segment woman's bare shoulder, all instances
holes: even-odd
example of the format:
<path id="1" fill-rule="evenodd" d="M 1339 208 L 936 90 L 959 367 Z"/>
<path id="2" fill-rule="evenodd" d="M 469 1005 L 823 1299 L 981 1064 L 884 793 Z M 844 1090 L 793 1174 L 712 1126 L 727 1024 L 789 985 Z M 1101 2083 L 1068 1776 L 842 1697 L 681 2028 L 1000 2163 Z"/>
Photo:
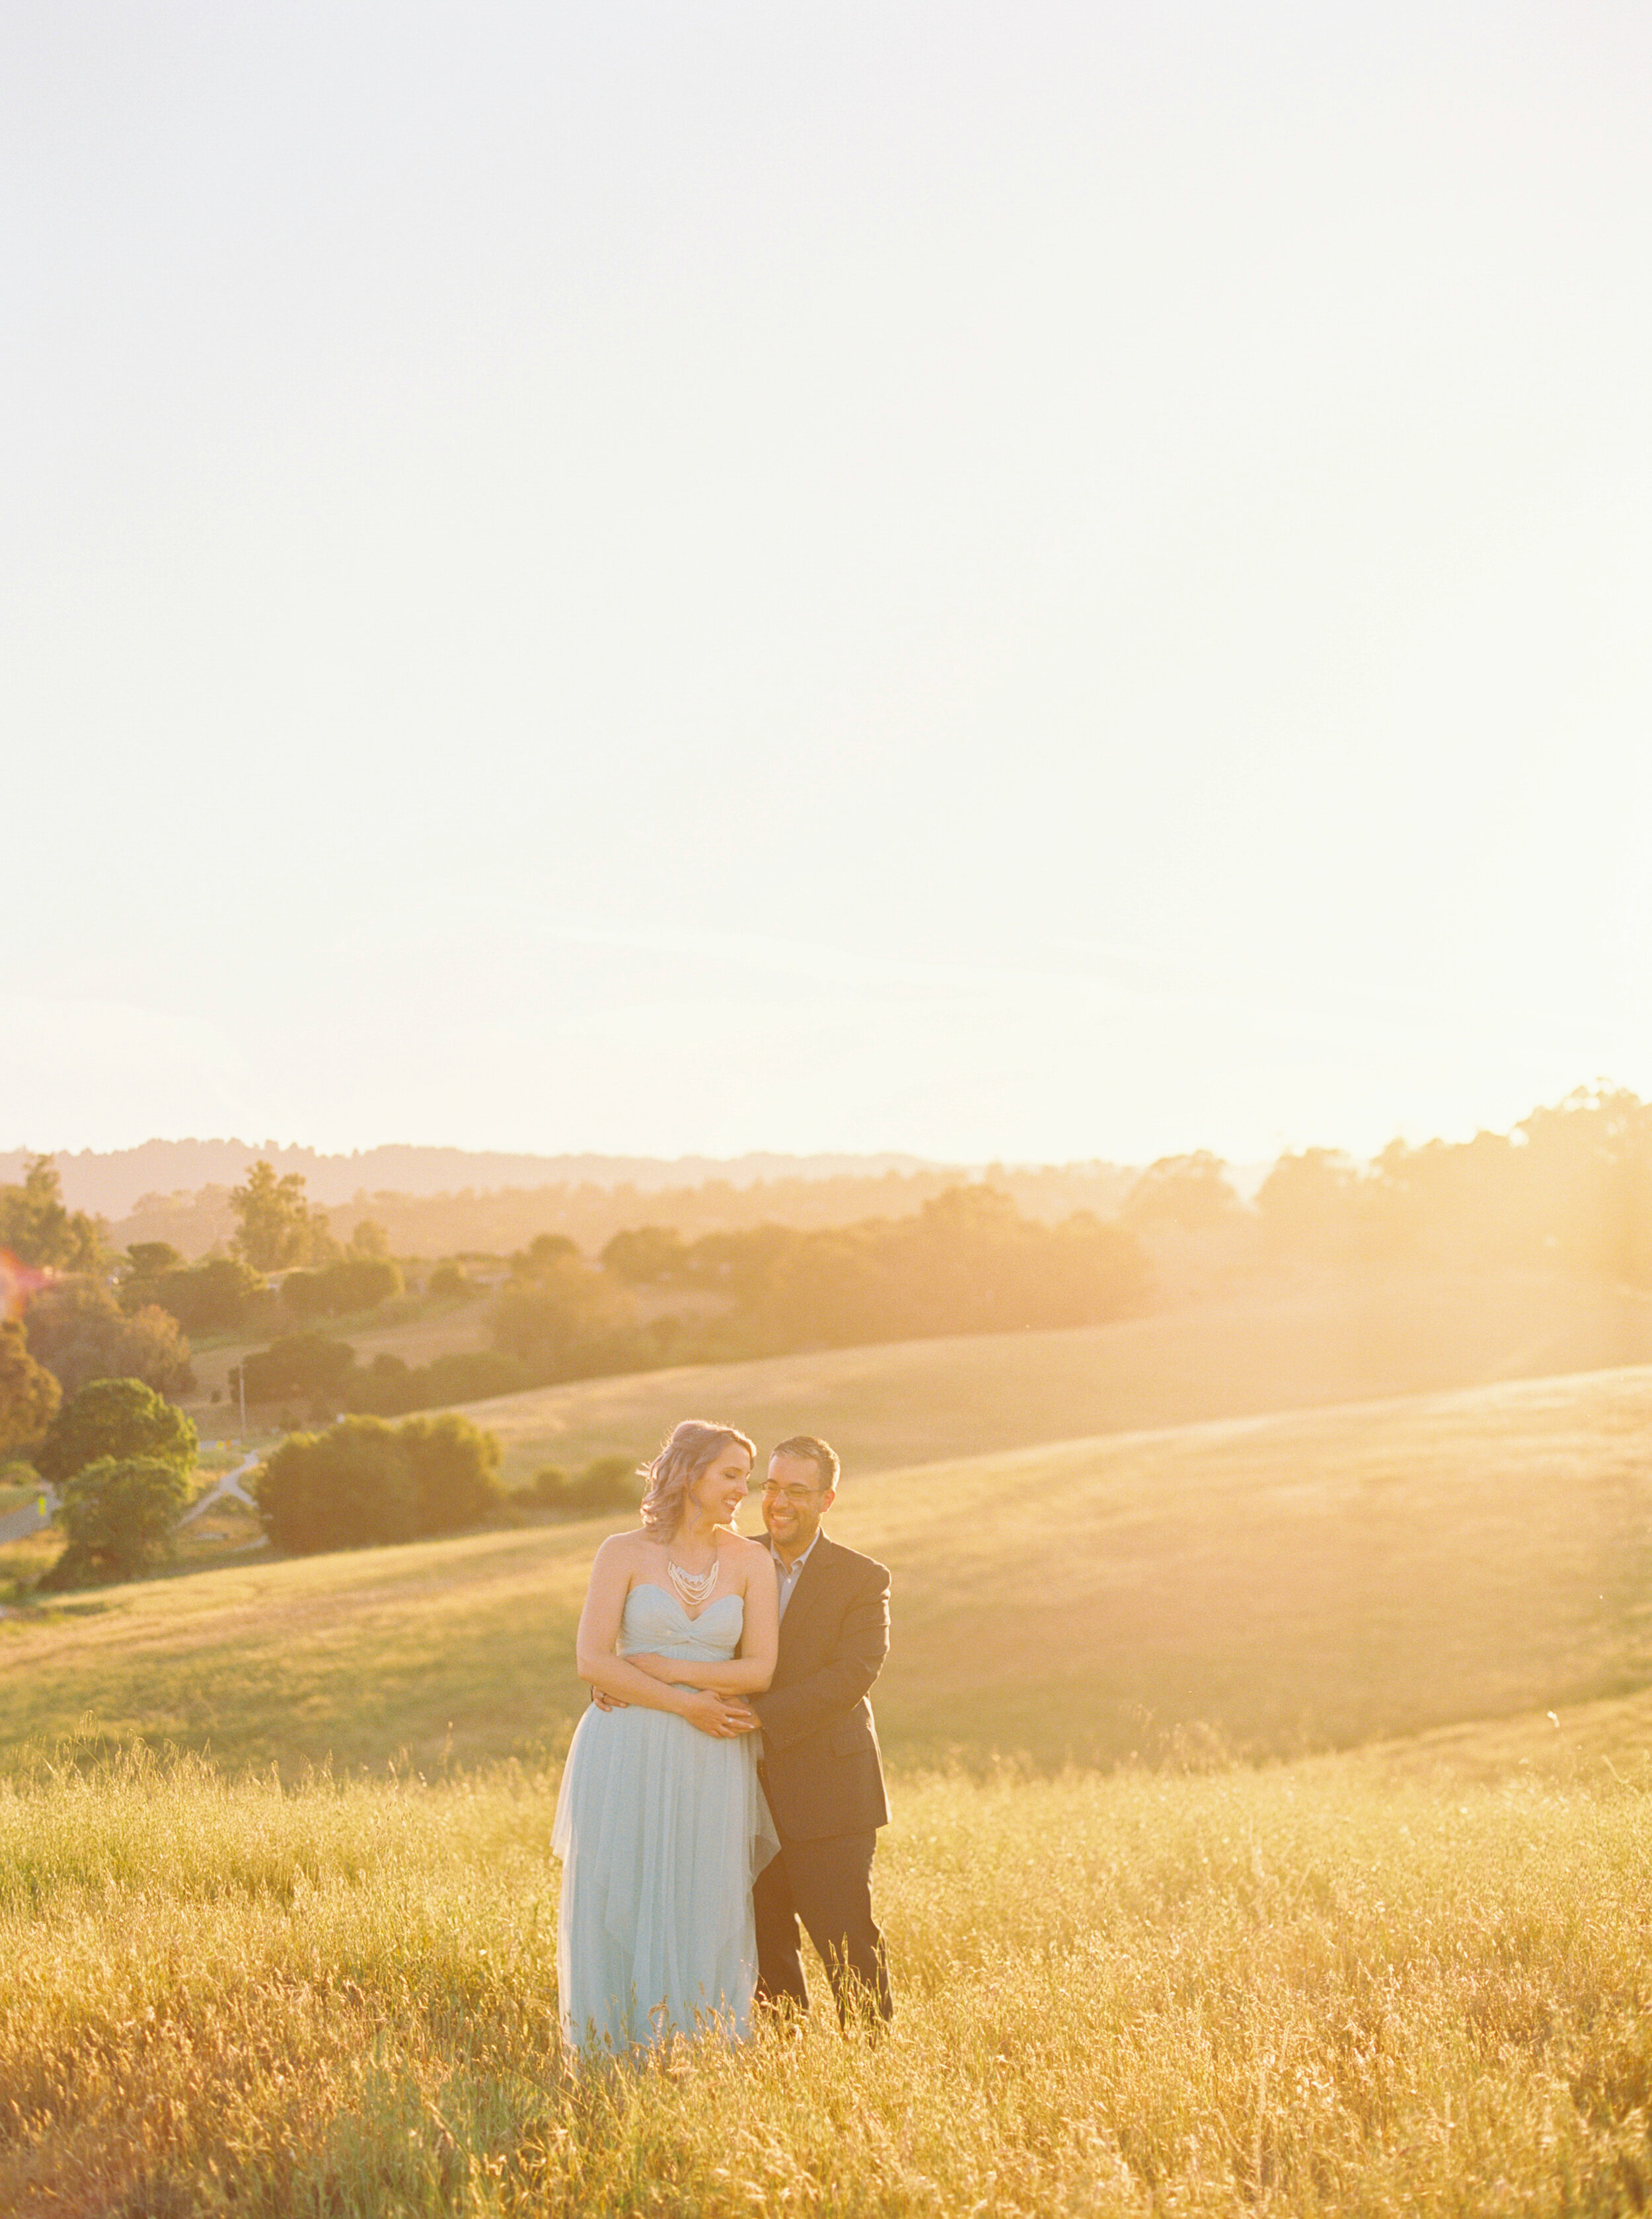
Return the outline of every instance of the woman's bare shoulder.
<path id="1" fill-rule="evenodd" d="M 597 1561 L 610 1563 L 644 1560 L 643 1553 L 649 1545 L 649 1537 L 643 1529 L 639 1528 L 608 1536 L 599 1545 L 597 1554 Z"/>
<path id="2" fill-rule="evenodd" d="M 770 1562 L 770 1552 L 767 1543 L 736 1534 L 721 1545 L 724 1550 L 735 1563 L 748 1568 L 758 1562 Z"/>

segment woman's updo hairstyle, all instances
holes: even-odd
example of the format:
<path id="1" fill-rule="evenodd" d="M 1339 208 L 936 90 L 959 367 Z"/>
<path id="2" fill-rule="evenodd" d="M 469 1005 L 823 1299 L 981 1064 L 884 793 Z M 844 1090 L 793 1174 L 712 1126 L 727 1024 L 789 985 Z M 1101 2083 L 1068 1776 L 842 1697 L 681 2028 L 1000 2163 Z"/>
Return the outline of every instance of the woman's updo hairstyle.
<path id="1" fill-rule="evenodd" d="M 681 1520 L 686 1491 L 729 1446 L 738 1445 L 755 1465 L 755 1444 L 736 1428 L 699 1420 L 688 1420 L 678 1424 L 652 1463 L 642 1468 L 641 1475 L 649 1483 L 640 1513 L 649 1537 L 663 1543 L 671 1539 Z"/>

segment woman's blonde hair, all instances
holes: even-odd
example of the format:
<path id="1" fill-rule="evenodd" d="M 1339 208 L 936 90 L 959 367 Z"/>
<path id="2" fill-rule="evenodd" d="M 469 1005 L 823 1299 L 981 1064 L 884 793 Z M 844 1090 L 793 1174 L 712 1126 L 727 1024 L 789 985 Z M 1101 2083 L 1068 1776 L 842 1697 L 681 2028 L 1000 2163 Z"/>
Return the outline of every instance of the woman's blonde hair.
<path id="1" fill-rule="evenodd" d="M 681 1521 L 686 1491 L 730 1445 L 739 1445 L 755 1466 L 755 1444 L 736 1428 L 701 1420 L 688 1420 L 678 1424 L 653 1462 L 641 1470 L 649 1487 L 640 1509 L 643 1526 L 651 1538 L 668 1542 Z"/>

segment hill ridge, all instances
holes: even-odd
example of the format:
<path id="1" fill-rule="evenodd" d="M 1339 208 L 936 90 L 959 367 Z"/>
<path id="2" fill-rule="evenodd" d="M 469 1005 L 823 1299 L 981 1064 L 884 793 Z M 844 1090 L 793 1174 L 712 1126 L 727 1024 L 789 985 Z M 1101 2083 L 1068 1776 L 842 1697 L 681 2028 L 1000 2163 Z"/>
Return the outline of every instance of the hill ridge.
<path id="1" fill-rule="evenodd" d="M 295 1171 L 305 1178 L 311 1199 L 331 1205 L 347 1203 L 362 1192 L 393 1191 L 418 1196 L 554 1185 L 633 1186 L 640 1192 L 721 1179 L 737 1188 L 778 1178 L 819 1178 L 950 1168 L 903 1153 L 802 1155 L 753 1151 L 731 1159 L 692 1155 L 674 1159 L 581 1153 L 544 1154 L 390 1142 L 359 1151 L 330 1153 L 271 1140 L 245 1141 L 231 1139 L 153 1140 L 118 1150 L 52 1151 L 68 1205 L 116 1219 L 127 1216 L 142 1197 L 239 1183 L 252 1160 L 267 1159 L 283 1176 Z M 0 1151 L 0 1184 L 16 1182 L 32 1150 Z"/>

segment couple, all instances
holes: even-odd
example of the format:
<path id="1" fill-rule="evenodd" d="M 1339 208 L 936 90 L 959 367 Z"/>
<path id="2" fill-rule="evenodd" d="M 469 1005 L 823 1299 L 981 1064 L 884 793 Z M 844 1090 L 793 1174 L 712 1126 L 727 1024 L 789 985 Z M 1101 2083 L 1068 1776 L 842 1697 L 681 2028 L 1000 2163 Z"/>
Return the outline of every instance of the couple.
<path id="1" fill-rule="evenodd" d="M 868 1693 L 887 1654 L 889 1574 L 883 1566 L 829 1540 L 819 1525 L 837 1489 L 839 1458 L 823 1440 L 796 1436 L 773 1451 L 761 1497 L 766 1540 L 742 1538 L 733 1523 L 752 1482 L 755 1449 L 736 1428 L 690 1420 L 678 1426 L 649 1467 L 640 1532 L 612 1537 L 599 1549 L 578 1632 L 578 1671 L 596 1693 L 571 1743 L 558 1800 L 552 1844 L 564 1862 L 557 1947 L 562 2030 L 572 2048 L 623 2053 L 713 2025 L 736 2039 L 749 2034 L 753 2005 L 809 2006 L 799 1946 L 799 1919 L 827 1965 L 842 2017 L 859 2007 L 888 2018 L 892 2008 L 882 1936 L 873 1917 L 869 1882 L 877 1830 L 889 1817 Z"/>

